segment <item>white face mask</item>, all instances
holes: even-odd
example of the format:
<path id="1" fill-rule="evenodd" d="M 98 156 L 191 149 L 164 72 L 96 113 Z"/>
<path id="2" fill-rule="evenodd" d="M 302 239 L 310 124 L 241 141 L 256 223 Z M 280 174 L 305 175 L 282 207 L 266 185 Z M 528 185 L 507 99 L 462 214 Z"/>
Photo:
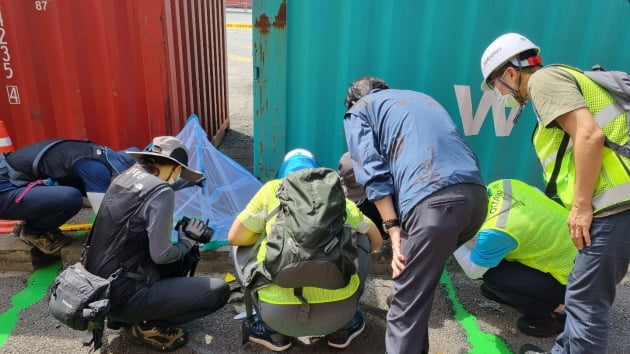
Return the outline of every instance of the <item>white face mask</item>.
<path id="1" fill-rule="evenodd" d="M 507 94 L 503 95 L 500 92 L 497 88 L 494 88 L 494 92 L 497 99 L 504 107 L 512 108 L 517 107 L 520 105 L 518 101 L 516 99 L 512 94 L 511 92 Z"/>
<path id="2" fill-rule="evenodd" d="M 514 108 L 520 106 L 520 104 L 516 99 L 511 93 L 507 93 L 509 94 L 503 95 L 499 98 L 499 102 L 505 107 Z"/>

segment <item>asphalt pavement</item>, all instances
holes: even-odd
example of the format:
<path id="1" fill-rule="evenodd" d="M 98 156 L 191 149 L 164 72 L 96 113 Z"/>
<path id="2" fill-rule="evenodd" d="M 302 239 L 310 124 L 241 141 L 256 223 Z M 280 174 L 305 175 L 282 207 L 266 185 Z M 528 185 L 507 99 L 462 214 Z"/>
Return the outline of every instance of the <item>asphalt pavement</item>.
<path id="1" fill-rule="evenodd" d="M 546 348 L 552 347 L 554 338 L 534 338 L 521 333 L 516 329 L 516 321 L 520 314 L 512 308 L 485 299 L 479 292 L 480 281 L 468 279 L 454 261 L 447 264 L 436 294 L 429 325 L 430 353 L 475 353 L 484 354 L 517 352 L 521 344 L 530 343 Z M 65 327 L 49 315 L 45 299 L 48 287 L 62 264 L 58 262 L 33 272 L 0 272 L 0 353 L 88 353 L 92 349 L 82 346 L 80 333 Z M 251 128 L 251 29 L 246 26 L 228 26 L 227 35 L 231 126 L 219 149 L 251 171 Z M 233 318 L 243 310 L 237 285 L 231 282 L 234 289 L 234 299 L 218 312 L 184 325 L 190 333 L 189 345 L 173 353 L 268 353 L 271 352 L 253 343 L 242 344 L 240 321 Z M 393 284 L 387 271 L 377 271 L 370 275 L 360 306 L 366 320 L 365 330 L 343 353 L 385 353 L 384 340 L 387 308 L 386 299 Z M 617 300 L 612 310 L 612 329 L 609 354 L 630 354 L 630 337 L 627 332 L 630 327 L 630 275 L 617 288 Z M 107 329 L 105 333 L 105 344 L 97 353 L 148 353 L 152 351 L 133 341 L 124 332 Z M 310 338 L 298 338 L 287 352 L 300 353 L 334 353 L 340 351 L 327 346 L 325 338 L 318 337 Z M 251 13 L 239 11 L 227 13 L 227 24 L 251 24 Z M 199 276 L 225 277 L 226 273 L 200 273 Z"/>

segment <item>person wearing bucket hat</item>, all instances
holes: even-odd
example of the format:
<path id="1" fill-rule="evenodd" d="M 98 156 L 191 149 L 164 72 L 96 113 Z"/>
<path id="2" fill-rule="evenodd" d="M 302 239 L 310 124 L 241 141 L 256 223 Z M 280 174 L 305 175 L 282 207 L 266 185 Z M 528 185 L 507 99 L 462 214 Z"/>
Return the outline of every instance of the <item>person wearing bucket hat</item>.
<path id="1" fill-rule="evenodd" d="M 256 315 L 250 324 L 245 318 L 243 325 L 247 327 L 249 340 L 274 351 L 288 350 L 292 344 L 292 336 L 313 335 L 327 335 L 329 346 L 340 349 L 346 348 L 365 328 L 362 314 L 356 307 L 363 290 L 369 266 L 369 252 L 378 248 L 382 242 L 377 228 L 372 221 L 365 217 L 351 200 L 346 199 L 344 223 L 356 231 L 356 242 L 358 270 L 353 276 L 355 281 L 340 289 L 328 290 L 314 287 L 304 288 L 304 297 L 314 300 L 309 306 L 308 319 L 300 320 L 298 315 L 304 311 L 303 306 L 295 304 L 295 295 L 274 284 L 259 290 L 252 298 L 256 311 Z M 279 210 L 280 200 L 276 194 L 283 178 L 298 171 L 320 167 L 314 155 L 307 150 L 299 148 L 290 151 L 285 155 L 278 173 L 278 178 L 265 183 L 235 220 L 228 234 L 228 240 L 233 247 L 232 254 L 237 278 L 242 284 L 245 278 L 244 271 L 252 266 L 248 261 L 253 246 L 264 247 L 268 242 L 263 242 L 278 219 L 274 210 Z"/>
<path id="2" fill-rule="evenodd" d="M 96 275 L 107 277 L 122 263 L 134 277 L 123 277 L 112 284 L 110 295 L 111 309 L 108 315 L 108 327 L 114 329 L 125 327 L 131 337 L 159 351 L 172 351 L 186 344 L 188 337 L 186 330 L 172 326 L 211 314 L 225 305 L 231 292 L 224 280 L 207 277 L 187 276 L 186 261 L 194 244 L 186 235 L 186 227 L 177 222 L 178 234 L 176 242 L 172 242 L 175 192 L 171 185 L 180 177 L 189 181 L 198 181 L 203 174 L 188 167 L 188 150 L 180 140 L 171 136 L 162 136 L 153 138 L 153 143 L 144 151 L 127 151 L 129 155 L 138 162 L 113 180 L 104 197 L 90 234 L 86 257 L 86 269 Z M 205 231 L 205 222 L 191 218 L 188 224 Z"/>
<path id="3" fill-rule="evenodd" d="M 7 154 L 0 155 L 0 218 L 21 220 L 13 230 L 13 234 L 18 237 L 25 243 L 47 254 L 56 254 L 71 240 L 59 230 L 60 226 L 76 214 L 83 206 L 83 196 L 87 197 L 93 209 L 97 212 L 102 198 L 113 177 L 136 162 L 123 151 L 116 151 L 108 147 L 86 140 L 58 139 L 49 139 L 30 144 Z M 136 147 L 127 150 L 138 150 Z"/>
<path id="4" fill-rule="evenodd" d="M 433 98 L 423 93 L 409 90 L 392 89 L 380 78 L 367 76 L 356 79 L 349 85 L 344 102 L 347 110 L 343 118 L 345 137 L 357 182 L 365 189 L 368 199 L 375 204 L 383 220 L 383 228 L 390 236 L 392 251 L 392 276 L 394 281 L 391 304 L 387 316 L 386 347 L 387 353 L 427 353 L 429 349 L 428 325 L 433 301 L 444 266 L 457 246 L 472 238 L 484 221 L 487 205 L 487 194 L 476 155 L 462 136 L 447 111 Z"/>
<path id="5" fill-rule="evenodd" d="M 494 90 L 507 107 L 522 106 L 531 101 L 537 118 L 537 125 L 531 137 L 534 149 L 543 169 L 547 195 L 559 200 L 569 212 L 567 222 L 572 242 L 578 250 L 574 266 L 566 287 L 566 322 L 552 349 L 552 353 L 606 353 L 610 339 L 611 311 L 615 297 L 615 288 L 622 280 L 628 269 L 630 256 L 627 231 L 630 227 L 630 175 L 628 169 L 630 158 L 620 147 L 628 141 L 628 112 L 620 108 L 618 100 L 579 69 L 561 64 L 543 66 L 539 47 L 521 33 L 505 33 L 493 40 L 483 52 L 480 62 L 483 79 L 481 87 L 485 91 Z M 543 351 L 526 346 L 522 351 L 533 353 Z"/>

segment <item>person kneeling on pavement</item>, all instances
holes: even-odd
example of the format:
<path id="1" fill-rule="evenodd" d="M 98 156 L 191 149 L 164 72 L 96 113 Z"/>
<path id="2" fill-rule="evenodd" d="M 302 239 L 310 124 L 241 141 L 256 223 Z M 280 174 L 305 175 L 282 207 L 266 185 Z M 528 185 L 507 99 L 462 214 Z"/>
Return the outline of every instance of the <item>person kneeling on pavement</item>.
<path id="1" fill-rule="evenodd" d="M 49 139 L 33 143 L 6 154 L 0 154 L 0 218 L 5 219 L 21 220 L 15 227 L 12 233 L 29 246 L 33 246 L 45 254 L 58 254 L 61 249 L 72 240 L 62 233 L 59 227 L 79 212 L 83 204 L 83 195 L 86 195 L 96 213 L 102 198 L 112 179 L 136 162 L 124 151 L 116 151 L 88 140 L 58 139 Z M 140 151 L 136 148 L 129 148 L 128 151 Z"/>
<path id="2" fill-rule="evenodd" d="M 256 311 L 253 321 L 244 320 L 244 325 L 248 333 L 250 341 L 260 344 L 273 351 L 281 351 L 291 348 L 293 337 L 310 336 L 327 336 L 328 345 L 335 348 L 346 348 L 364 329 L 365 325 L 363 315 L 357 308 L 366 280 L 369 264 L 369 253 L 382 245 L 382 239 L 377 228 L 371 220 L 363 215 L 353 202 L 345 198 L 337 174 L 333 171 L 339 187 L 340 209 L 345 208 L 345 217 L 340 217 L 341 223 L 352 228 L 357 237 L 356 244 L 358 267 L 346 286 L 338 289 L 327 289 L 305 286 L 299 299 L 294 289 L 285 288 L 273 283 L 254 292 L 251 299 Z M 309 151 L 302 149 L 295 149 L 286 154 L 278 174 L 278 178 L 270 181 L 263 185 L 234 222 L 228 234 L 228 240 L 233 247 L 232 254 L 238 279 L 243 284 L 244 268 L 251 265 L 246 262 L 254 250 L 259 256 L 271 251 L 265 248 L 269 241 L 267 237 L 272 231 L 272 227 L 278 219 L 278 213 L 274 212 L 281 204 L 277 194 L 278 189 L 285 177 L 306 169 L 317 169 L 320 165 Z M 308 319 L 299 320 L 304 298 L 308 301 Z M 261 245 L 259 249 L 252 250 L 252 245 Z"/>
<path id="3" fill-rule="evenodd" d="M 188 168 L 188 151 L 179 139 L 169 136 L 155 137 L 148 151 L 128 152 L 138 163 L 113 180 L 104 197 L 91 232 L 91 244 L 87 246 L 86 269 L 94 274 L 106 277 L 123 264 L 128 266 L 125 272 L 112 283 L 110 299 L 111 309 L 107 318 L 109 328 L 116 329 L 126 327 L 131 337 L 159 351 L 174 350 L 187 344 L 188 336 L 185 330 L 173 326 L 211 314 L 227 304 L 230 292 L 229 287 L 223 280 L 207 277 L 188 277 L 180 270 L 194 244 L 180 232 L 176 244 L 170 242 L 173 229 L 174 191 L 171 186 L 180 176 L 191 182 L 199 181 L 201 174 Z"/>
<path id="4" fill-rule="evenodd" d="M 471 250 L 468 242 L 454 252 L 454 256 L 468 277 L 473 279 L 482 278 L 481 293 L 488 299 L 512 306 L 525 315 L 518 319 L 517 326 L 520 331 L 529 335 L 540 337 L 549 337 L 562 332 L 565 323 L 564 302 L 566 286 L 577 252 L 572 242 L 566 226 L 568 211 L 555 201 L 547 197 L 539 190 L 518 180 L 502 179 L 488 184 L 489 201 L 487 217 L 478 234 L 471 241 L 476 241 Z"/>

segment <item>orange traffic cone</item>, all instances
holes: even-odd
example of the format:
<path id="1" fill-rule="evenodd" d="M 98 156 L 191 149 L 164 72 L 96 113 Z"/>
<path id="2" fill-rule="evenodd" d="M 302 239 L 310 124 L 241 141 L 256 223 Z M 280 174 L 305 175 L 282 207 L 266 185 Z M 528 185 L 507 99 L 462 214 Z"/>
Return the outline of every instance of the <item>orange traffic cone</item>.
<path id="1" fill-rule="evenodd" d="M 0 153 L 14 152 L 14 148 L 9 134 L 7 130 L 3 121 L 0 121 Z"/>

